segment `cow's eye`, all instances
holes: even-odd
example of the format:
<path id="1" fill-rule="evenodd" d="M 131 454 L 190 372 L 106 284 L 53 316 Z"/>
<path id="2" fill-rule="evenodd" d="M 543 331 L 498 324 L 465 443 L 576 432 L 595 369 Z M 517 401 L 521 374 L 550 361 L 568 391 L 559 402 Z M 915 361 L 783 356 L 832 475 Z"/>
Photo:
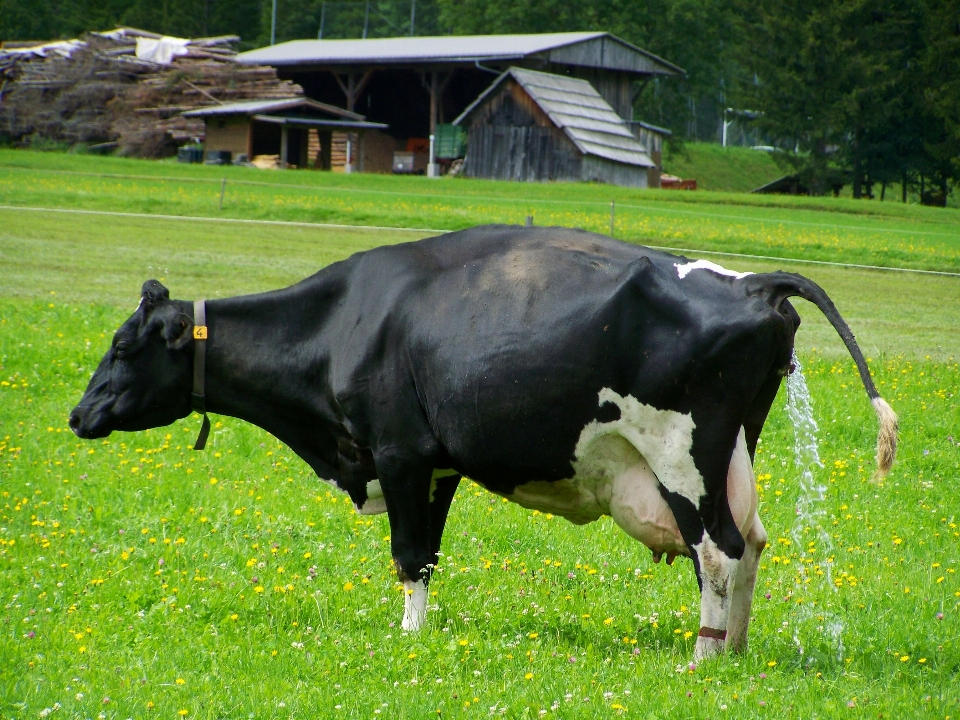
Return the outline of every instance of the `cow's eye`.
<path id="1" fill-rule="evenodd" d="M 118 358 L 122 358 L 126 352 L 129 346 L 129 343 L 125 341 L 119 341 L 115 346 L 115 353 Z"/>

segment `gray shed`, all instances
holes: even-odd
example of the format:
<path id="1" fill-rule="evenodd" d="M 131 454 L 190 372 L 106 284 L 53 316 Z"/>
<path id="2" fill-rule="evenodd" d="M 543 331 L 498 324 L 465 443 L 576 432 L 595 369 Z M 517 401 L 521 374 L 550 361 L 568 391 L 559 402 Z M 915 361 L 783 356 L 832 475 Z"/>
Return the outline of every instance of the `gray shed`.
<path id="1" fill-rule="evenodd" d="M 648 187 L 648 170 L 656 171 L 656 165 L 626 123 L 587 80 L 512 67 L 504 73 L 453 122 L 468 129 L 468 140 L 464 174 L 469 177 L 508 180 L 541 181 L 596 181 L 631 187 Z"/>

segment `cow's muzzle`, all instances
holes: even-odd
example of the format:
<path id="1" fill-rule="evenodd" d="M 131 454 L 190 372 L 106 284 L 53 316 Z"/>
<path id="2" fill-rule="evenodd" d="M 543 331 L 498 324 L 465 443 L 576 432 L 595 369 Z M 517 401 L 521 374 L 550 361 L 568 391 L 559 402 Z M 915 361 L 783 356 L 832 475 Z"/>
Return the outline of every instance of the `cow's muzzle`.
<path id="1" fill-rule="evenodd" d="M 102 418 L 103 413 L 98 413 L 91 408 L 79 405 L 70 413 L 69 420 L 69 426 L 74 433 L 81 439 L 96 439 L 108 436 L 110 432 Z"/>

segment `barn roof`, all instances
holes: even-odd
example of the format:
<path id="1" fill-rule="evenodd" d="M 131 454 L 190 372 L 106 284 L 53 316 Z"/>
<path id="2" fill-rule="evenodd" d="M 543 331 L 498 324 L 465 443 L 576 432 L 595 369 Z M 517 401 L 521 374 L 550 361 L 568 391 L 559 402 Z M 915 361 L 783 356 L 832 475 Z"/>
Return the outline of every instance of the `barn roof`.
<path id="1" fill-rule="evenodd" d="M 558 128 L 562 130 L 581 152 L 614 161 L 644 167 L 656 167 L 645 149 L 631 132 L 627 124 L 586 80 L 513 67 L 505 72 L 454 121 L 454 125 L 460 125 L 510 78 L 515 80 Z"/>
<path id="2" fill-rule="evenodd" d="M 538 60 L 543 62 L 603 68 L 631 72 L 641 75 L 672 75 L 684 73 L 683 69 L 604 31 L 536 34 L 421 37 L 404 37 L 352 40 L 295 40 L 238 54 L 237 59 L 241 63 L 279 66 L 322 67 L 340 67 L 362 65 L 393 66 L 433 64 L 473 64 L 479 62 Z"/>

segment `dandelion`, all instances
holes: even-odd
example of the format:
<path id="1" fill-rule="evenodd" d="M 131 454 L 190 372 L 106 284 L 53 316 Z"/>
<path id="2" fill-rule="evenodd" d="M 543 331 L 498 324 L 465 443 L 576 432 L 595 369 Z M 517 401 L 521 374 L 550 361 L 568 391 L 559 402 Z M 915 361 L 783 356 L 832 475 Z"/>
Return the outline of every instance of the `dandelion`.
<path id="1" fill-rule="evenodd" d="M 345 591 L 349 591 L 353 589 L 354 588 L 354 584 L 353 583 L 348 581 L 348 582 L 343 585 L 343 590 Z"/>
<path id="2" fill-rule="evenodd" d="M 533 674 L 532 672 L 528 672 L 524 676 L 526 680 L 530 680 L 533 678 Z"/>
<path id="3" fill-rule="evenodd" d="M 184 685 L 186 681 L 182 678 L 177 678 L 174 682 L 178 685 Z"/>
<path id="4" fill-rule="evenodd" d="M 767 662 L 767 666 L 771 668 L 775 667 L 777 665 L 777 661 L 774 660 Z"/>

